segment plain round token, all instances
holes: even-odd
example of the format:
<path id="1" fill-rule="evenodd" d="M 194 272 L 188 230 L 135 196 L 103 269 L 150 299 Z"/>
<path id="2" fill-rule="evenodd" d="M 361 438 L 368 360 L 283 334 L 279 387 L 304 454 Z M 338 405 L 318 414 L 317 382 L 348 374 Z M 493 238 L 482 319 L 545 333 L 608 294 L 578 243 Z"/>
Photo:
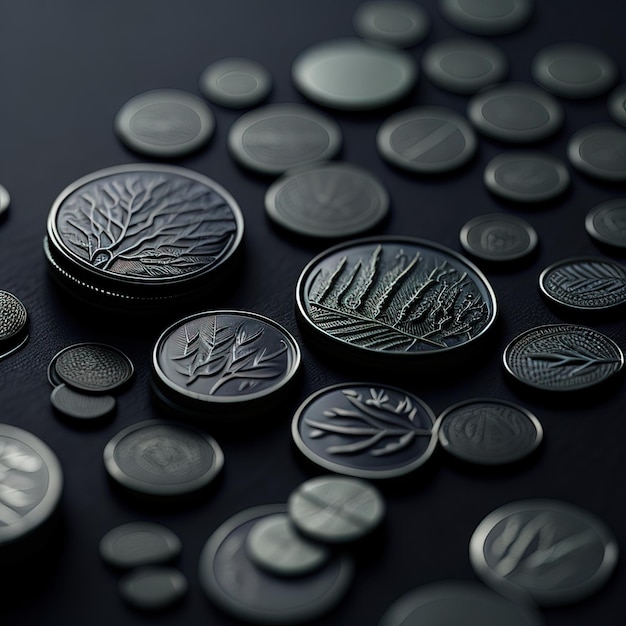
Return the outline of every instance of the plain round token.
<path id="1" fill-rule="evenodd" d="M 585 227 L 589 235 L 601 243 L 610 246 L 621 249 L 626 249 L 626 198 L 615 198 L 601 203 L 593 207 L 587 214 L 585 221 Z"/>
<path id="2" fill-rule="evenodd" d="M 60 384 L 53 389 L 50 397 L 51 403 L 55 409 L 67 417 L 82 421 L 99 420 L 108 416 L 116 409 L 116 401 L 114 397 L 110 395 L 102 394 L 95 395 L 81 392 L 71 388 L 64 384 Z"/>
<path id="3" fill-rule="evenodd" d="M 329 612 L 341 601 L 348 589 L 353 577 L 353 562 L 347 555 L 335 554 L 324 564 L 311 573 L 301 576 L 288 578 L 271 574 L 256 566 L 249 558 L 246 547 L 248 536 L 257 523 L 269 516 L 286 513 L 284 505 L 266 505 L 242 511 L 220 525 L 208 539 L 200 555 L 199 574 L 201 587 L 212 602 L 233 617 L 254 623 L 269 624 L 298 624 L 313 620 Z"/>
<path id="4" fill-rule="evenodd" d="M 376 176 L 363 168 L 346 162 L 326 162 L 287 172 L 270 186 L 265 194 L 265 208 L 269 218 L 282 227 L 305 236 L 327 238 L 347 237 L 362 233 L 376 226 L 388 213 L 390 201 L 388 192 Z"/>
<path id="5" fill-rule="evenodd" d="M 568 158 L 574 167 L 584 174 L 601 181 L 621 183 L 626 181 L 626 130 L 609 124 L 593 124 L 582 129 L 573 134 L 568 142 L 567 151 Z"/>
<path id="6" fill-rule="evenodd" d="M 223 453 L 216 441 L 206 434 L 191 427 L 162 420 L 148 420 L 127 427 L 114 436 L 107 444 L 104 450 L 104 463 L 109 476 L 121 486 L 138 494 L 159 497 L 169 497 L 184 496 L 194 493 L 208 486 L 221 471 L 224 461 Z"/>
<path id="7" fill-rule="evenodd" d="M 254 106 L 264 101 L 268 96 L 272 88 L 273 82 L 270 72 L 258 62 L 251 59 L 236 57 L 230 57 L 221 59 L 210 64 L 201 74 L 199 80 L 199 89 L 207 99 L 219 105 L 232 108 L 240 108 Z"/>
<path id="8" fill-rule="evenodd" d="M 294 104 L 274 104 L 258 108 L 242 115 L 234 122 L 229 131 L 227 143 L 230 154 L 241 165 L 263 174 L 279 175 L 292 168 L 330 159 L 336 156 L 342 144 L 342 133 L 338 124 L 329 116 L 304 105 Z"/>
<path id="9" fill-rule="evenodd" d="M 119 590 L 122 597 L 129 605 L 140 610 L 155 611 L 167 609 L 183 599 L 188 591 L 188 583 L 186 578 L 180 570 L 167 566 L 146 566 L 135 569 L 121 577 L 119 583 Z"/>
<path id="10" fill-rule="evenodd" d="M 562 97 L 571 98 L 586 98 L 598 96 L 605 93 L 615 85 L 620 71 L 615 61 L 606 53 L 594 46 L 580 43 L 560 43 L 548 46 L 537 53 L 531 62 L 531 72 L 535 81 L 549 91 Z"/>
<path id="11" fill-rule="evenodd" d="M 522 203 L 540 203 L 555 199 L 561 195 L 569 188 L 571 181 L 568 169 L 560 159 L 548 153 L 529 151 L 513 151 L 499 154 L 490 161 L 485 168 L 483 175 L 484 184 L 492 193 L 506 200 Z"/>
<path id="12" fill-rule="evenodd" d="M 423 54 L 421 61 L 421 66 L 424 73 L 431 82 L 442 89 L 459 94 L 473 94 L 486 87 L 502 81 L 507 76 L 509 69 L 509 63 L 506 54 L 497 46 L 489 42 L 476 38 L 455 38 L 438 41 L 430 45 Z"/>
<path id="13" fill-rule="evenodd" d="M 16 295 L 0 289 L 0 359 L 8 356 L 23 346 L 28 341 L 28 315 L 26 307 Z"/>
<path id="14" fill-rule="evenodd" d="M 373 110 L 394 104 L 406 96 L 415 86 L 418 76 L 418 68 L 412 57 L 400 49 L 355 38 L 345 38 L 326 41 L 315 44 L 298 55 L 294 61 L 291 68 L 292 80 L 299 91 L 307 98 L 319 105 L 342 110 Z"/>
<path id="15" fill-rule="evenodd" d="M 409 0 L 370 0 L 359 5 L 356 10 L 353 17 L 353 25 L 356 33 L 363 38 L 406 48 L 417 44 L 425 39 L 431 29 L 431 19 L 427 12 L 419 5 Z"/>
<path id="16" fill-rule="evenodd" d="M 11 201 L 10 195 L 8 191 L 4 186 L 0 185 L 0 215 L 4 214 L 8 209 L 10 205 Z"/>
<path id="17" fill-rule="evenodd" d="M 479 523 L 470 540 L 470 561 L 477 575 L 495 590 L 515 598 L 529 598 L 541 606 L 556 606 L 582 600 L 600 589 L 611 576 L 618 560 L 618 544 L 610 529 L 594 514 L 567 502 L 547 500 L 528 500 L 509 503 L 491 512 Z"/>
<path id="18" fill-rule="evenodd" d="M 471 160 L 477 151 L 478 143 L 475 132 L 465 118 L 452 110 L 444 107 L 416 107 L 392 115 L 383 122 L 379 128 L 376 139 L 379 153 L 388 162 L 410 172 L 421 174 L 435 174 L 448 172 L 458 169 Z"/>
<path id="19" fill-rule="evenodd" d="M 534 6 L 532 0 L 439 0 L 439 8 L 444 17 L 457 28 L 474 34 L 492 36 L 512 33 L 522 28 L 529 21 L 533 14 Z"/>
<path id="20" fill-rule="evenodd" d="M 613 120 L 623 126 L 626 126 L 626 84 L 622 84 L 614 89 L 609 95 L 607 105 L 608 111 Z"/>

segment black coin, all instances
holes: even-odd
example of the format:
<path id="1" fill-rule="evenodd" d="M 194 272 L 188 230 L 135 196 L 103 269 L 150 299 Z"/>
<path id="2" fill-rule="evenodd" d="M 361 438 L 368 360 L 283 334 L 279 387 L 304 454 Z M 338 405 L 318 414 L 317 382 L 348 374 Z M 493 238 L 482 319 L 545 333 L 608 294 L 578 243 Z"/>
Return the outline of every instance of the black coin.
<path id="1" fill-rule="evenodd" d="M 589 235 L 601 243 L 621 249 L 626 248 L 626 198 L 617 198 L 600 203 L 591 209 L 588 213 L 585 220 L 585 227 Z"/>
<path id="2" fill-rule="evenodd" d="M 567 151 L 568 158 L 574 167 L 585 174 L 601 181 L 622 183 L 626 181 L 626 129 L 622 129 L 610 124 L 593 124 L 582 129 L 573 134 L 568 142 Z"/>
<path id="3" fill-rule="evenodd" d="M 51 402 L 54 407 L 65 416 L 76 420 L 87 421 L 100 420 L 110 415 L 115 409 L 116 405 L 116 401 L 113 396 L 100 394 L 97 395 L 84 393 L 71 388 L 64 384 L 60 384 L 53 389 L 50 398 Z"/>
<path id="4" fill-rule="evenodd" d="M 608 111 L 614 121 L 626 127 L 626 84 L 622 84 L 614 89 L 608 97 Z"/>
<path id="5" fill-rule="evenodd" d="M 119 590 L 123 599 L 135 608 L 148 611 L 157 611 L 169 608 L 181 600 L 188 593 L 188 581 L 182 572 L 175 568 L 167 566 L 145 566 L 133 570 L 123 576 L 119 582 Z"/>
<path id="6" fill-rule="evenodd" d="M 8 356 L 23 346 L 28 340 L 28 314 L 26 308 L 22 302 L 13 294 L 4 290 L 0 290 L 0 359 Z"/>
<path id="7" fill-rule="evenodd" d="M 478 2 L 474 0 L 439 0 L 439 8 L 446 19 L 460 29 L 474 34 L 491 36 L 507 34 L 521 29 L 532 17 L 534 5 L 532 0 L 482 0 Z"/>

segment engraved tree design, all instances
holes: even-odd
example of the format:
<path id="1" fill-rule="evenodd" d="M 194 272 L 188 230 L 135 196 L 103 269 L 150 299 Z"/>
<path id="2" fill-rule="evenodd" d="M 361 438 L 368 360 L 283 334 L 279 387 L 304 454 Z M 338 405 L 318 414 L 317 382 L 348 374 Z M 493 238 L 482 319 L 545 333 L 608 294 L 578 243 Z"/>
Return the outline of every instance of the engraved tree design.
<path id="1" fill-rule="evenodd" d="M 18 511 L 34 504 L 34 498 L 27 492 L 36 485 L 28 475 L 40 470 L 43 462 L 38 457 L 30 455 L 12 443 L 0 441 L 0 525 L 9 526 L 18 522 L 22 517 Z"/>

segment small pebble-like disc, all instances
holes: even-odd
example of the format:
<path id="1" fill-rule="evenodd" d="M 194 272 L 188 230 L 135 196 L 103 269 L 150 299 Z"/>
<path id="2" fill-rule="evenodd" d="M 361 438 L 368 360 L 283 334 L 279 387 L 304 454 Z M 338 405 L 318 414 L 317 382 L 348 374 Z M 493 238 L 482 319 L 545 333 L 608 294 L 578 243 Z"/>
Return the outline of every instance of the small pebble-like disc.
<path id="1" fill-rule="evenodd" d="M 135 608 L 148 611 L 157 611 L 169 608 L 184 598 L 188 591 L 188 581 L 182 572 L 175 568 L 167 566 L 145 566 L 131 571 L 123 576 L 119 582 L 119 592 L 126 602 Z"/>
<path id="2" fill-rule="evenodd" d="M 593 207 L 588 213 L 585 220 L 585 227 L 589 235 L 601 243 L 610 246 L 620 249 L 626 249 L 626 198 L 618 198 L 603 202 Z"/>
<path id="3" fill-rule="evenodd" d="M 533 15 L 534 5 L 533 0 L 439 0 L 439 8 L 444 17 L 455 26 L 462 30 L 479 35 L 493 36 L 511 33 L 523 28 Z"/>
<path id="4" fill-rule="evenodd" d="M 581 172 L 600 181 L 619 183 L 626 182 L 626 130 L 611 124 L 593 124 L 578 131 L 571 136 L 567 146 L 567 156 L 572 165 Z"/>
<path id="5" fill-rule="evenodd" d="M 626 127 L 626 84 L 622 84 L 615 88 L 609 95 L 607 104 L 609 113 L 614 121 Z"/>
<path id="6" fill-rule="evenodd" d="M 53 406 L 65 416 L 79 420 L 97 420 L 109 416 L 114 410 L 116 406 L 116 401 L 113 396 L 100 394 L 97 395 L 85 393 L 73 389 L 65 384 L 60 384 L 54 388 L 51 394 L 50 399 Z"/>

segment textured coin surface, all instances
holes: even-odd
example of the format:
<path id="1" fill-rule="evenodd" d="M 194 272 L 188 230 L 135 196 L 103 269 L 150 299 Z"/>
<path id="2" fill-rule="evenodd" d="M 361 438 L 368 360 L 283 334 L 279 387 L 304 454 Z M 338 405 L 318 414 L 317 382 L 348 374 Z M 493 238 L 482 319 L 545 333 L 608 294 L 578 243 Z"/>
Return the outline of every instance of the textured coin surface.
<path id="1" fill-rule="evenodd" d="M 572 165 L 581 172 L 589 176 L 602 181 L 621 183 L 626 181 L 626 129 L 622 129 L 610 124 L 593 124 L 578 131 L 571 136 L 567 146 L 567 155 Z"/>
<path id="2" fill-rule="evenodd" d="M 306 622 L 322 616 L 331 610 L 341 601 L 348 589 L 353 577 L 353 563 L 347 556 L 335 554 L 326 563 L 309 574 L 288 578 L 271 574 L 256 566 L 247 555 L 246 545 L 248 536 L 257 523 L 269 516 L 286 513 L 284 505 L 266 505 L 242 511 L 225 522 L 215 530 L 206 543 L 200 555 L 199 574 L 201 587 L 212 602 L 236 618 L 254 623 L 271 624 L 293 624 Z"/>
<path id="3" fill-rule="evenodd" d="M 534 7 L 533 0 L 439 0 L 439 8 L 444 17 L 452 24 L 464 31 L 480 35 L 487 35 L 491 36 L 507 34 L 519 30 L 529 21 L 533 14 Z"/>
<path id="4" fill-rule="evenodd" d="M 418 69 L 412 57 L 400 49 L 385 45 L 380 45 L 356 38 L 348 38 L 325 41 L 315 44 L 298 55 L 293 62 L 291 70 L 292 78 L 297 89 L 306 97 L 317 104 L 341 110 L 369 110 L 381 108 L 392 104 L 402 99 L 412 90 L 418 78 Z"/>
<path id="5" fill-rule="evenodd" d="M 224 459 L 222 450 L 214 440 L 204 433 L 190 427 L 161 420 L 147 420 L 125 428 L 117 434 L 109 441 L 104 450 L 104 463 L 109 476 L 123 487 L 141 494 L 160 497 L 183 496 L 197 491 L 209 485 L 222 469 Z"/>
<path id="6" fill-rule="evenodd" d="M 78 420 L 98 420 L 107 417 L 113 412 L 116 407 L 116 401 L 114 397 L 110 395 L 102 394 L 95 395 L 81 392 L 73 389 L 64 384 L 60 384 L 54 388 L 50 396 L 51 404 L 60 412 L 65 416 Z"/>
<path id="7" fill-rule="evenodd" d="M 371 479 L 395 478 L 409 473 L 417 469 L 429 459 L 435 449 L 437 437 L 434 427 L 435 416 L 429 406 L 414 395 L 393 387 L 360 383 L 336 385 L 319 390 L 307 398 L 298 409 L 292 421 L 292 437 L 297 447 L 304 456 L 324 469 L 349 476 Z"/>
<path id="8" fill-rule="evenodd" d="M 601 243 L 618 248 L 626 248 L 626 198 L 618 198 L 603 202 L 593 207 L 588 213 L 585 220 L 585 227 L 589 235 Z"/>
<path id="9" fill-rule="evenodd" d="M 4 186 L 0 185 L 0 215 L 4 214 L 8 209 L 10 205 L 11 201 L 10 195 L 8 191 Z"/>
<path id="10" fill-rule="evenodd" d="M 620 371 L 623 367 L 624 357 L 620 348 L 612 339 L 594 329 L 579 325 L 555 324 L 532 328 L 524 332 L 511 341 L 504 351 L 503 358 L 505 368 L 515 379 L 531 387 L 548 391 L 565 392 L 583 389 L 603 382 Z"/>
<path id="11" fill-rule="evenodd" d="M 28 315 L 27 310 L 23 303 L 14 294 L 0 289 L 0 359 L 10 355 L 25 344 L 28 339 Z"/>
<path id="12" fill-rule="evenodd" d="M 195 151 L 208 143 L 214 133 L 215 125 L 214 114 L 203 100 L 192 93 L 177 90 L 161 89 L 142 93 L 132 98 L 123 105 L 115 117 L 114 126 L 117 135 L 126 146 L 139 153 L 157 157 L 179 157 Z"/>
<path id="13" fill-rule="evenodd" d="M 604 522 L 589 512 L 571 504 L 555 500 L 527 500 L 507 504 L 493 511 L 480 522 L 470 539 L 470 560 L 475 571 L 480 578 L 499 592 L 519 599 L 529 597 L 540 606 L 560 605 L 581 600 L 601 588 L 612 574 L 618 558 L 618 545 L 613 535 Z"/>
<path id="14" fill-rule="evenodd" d="M 538 419 L 529 411 L 512 403 L 500 400 L 485 398 L 477 398 L 458 403 L 445 410 L 438 418 L 436 427 L 440 444 L 449 453 L 456 457 L 469 462 L 482 465 L 497 465 L 515 462 L 529 455 L 539 446 L 543 436 L 543 429 Z"/>
<path id="15" fill-rule="evenodd" d="M 119 582 L 119 590 L 123 599 L 135 608 L 150 611 L 162 610 L 172 606 L 181 600 L 187 594 L 189 585 L 185 576 L 180 570 L 167 566 L 145 566 L 133 570 L 122 576 Z"/>
<path id="16" fill-rule="evenodd" d="M 377 148 L 382 157 L 392 164 L 412 172 L 423 174 L 450 172 L 464 165 L 475 155 L 478 143 L 474 130 L 461 115 L 444 107 L 416 107 L 392 115 L 381 124 L 377 133 Z"/>
<path id="17" fill-rule="evenodd" d="M 626 84 L 622 84 L 614 89 L 609 96 L 607 104 L 608 111 L 614 121 L 626 127 Z"/>
<path id="18" fill-rule="evenodd" d="M 270 218 L 284 228 L 306 236 L 334 238 L 355 235 L 368 230 L 376 225 L 387 215 L 389 208 L 389 195 L 377 177 L 360 167 L 349 163 L 329 162 L 311 166 L 287 173 L 268 188 L 265 198 L 265 208 Z"/>

